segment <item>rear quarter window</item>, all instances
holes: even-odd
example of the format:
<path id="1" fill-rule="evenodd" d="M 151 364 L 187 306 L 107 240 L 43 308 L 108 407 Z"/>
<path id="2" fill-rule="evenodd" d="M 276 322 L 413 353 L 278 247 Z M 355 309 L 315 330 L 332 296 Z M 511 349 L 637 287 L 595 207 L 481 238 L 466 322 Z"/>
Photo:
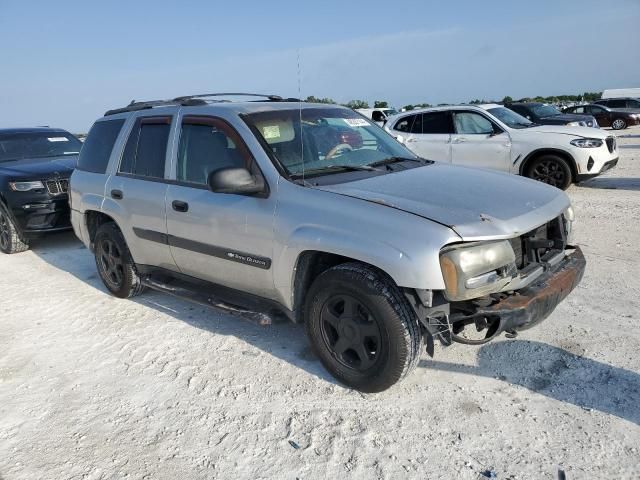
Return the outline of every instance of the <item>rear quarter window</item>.
<path id="1" fill-rule="evenodd" d="M 77 169 L 95 173 L 105 173 L 113 147 L 120 131 L 124 123 L 124 119 L 113 119 L 115 120 L 100 121 L 95 123 L 91 129 L 82 147 L 78 162 Z"/>

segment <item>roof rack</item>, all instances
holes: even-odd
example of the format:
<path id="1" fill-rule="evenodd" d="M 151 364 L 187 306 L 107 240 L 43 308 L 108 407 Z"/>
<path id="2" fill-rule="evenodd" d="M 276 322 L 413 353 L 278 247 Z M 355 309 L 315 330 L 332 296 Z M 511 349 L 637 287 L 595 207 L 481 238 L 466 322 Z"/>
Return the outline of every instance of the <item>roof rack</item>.
<path id="1" fill-rule="evenodd" d="M 210 93 L 206 94 L 201 94 L 182 96 L 167 100 L 154 100 L 137 102 L 133 99 L 130 104 L 125 107 L 109 110 L 104 114 L 105 116 L 114 115 L 120 113 L 149 109 L 154 107 L 161 106 L 175 105 L 188 106 L 205 105 L 208 103 L 205 99 L 212 97 L 226 97 L 241 96 L 261 98 L 276 102 L 283 101 L 300 101 L 295 98 L 284 98 L 280 96 L 271 94 L 241 93 Z M 218 102 L 227 102 L 230 100 L 210 100 Z"/>

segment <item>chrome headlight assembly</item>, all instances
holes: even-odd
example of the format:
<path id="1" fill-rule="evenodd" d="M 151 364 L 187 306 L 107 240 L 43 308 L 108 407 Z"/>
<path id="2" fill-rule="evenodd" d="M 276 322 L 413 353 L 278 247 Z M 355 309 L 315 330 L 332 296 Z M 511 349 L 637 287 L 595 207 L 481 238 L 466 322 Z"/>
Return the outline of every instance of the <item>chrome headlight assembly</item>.
<path id="1" fill-rule="evenodd" d="M 9 182 L 9 186 L 13 191 L 24 192 L 35 190 L 44 189 L 44 184 L 40 181 L 24 181 L 22 182 Z"/>
<path id="2" fill-rule="evenodd" d="M 581 138 L 570 141 L 571 145 L 576 146 L 582 148 L 598 148 L 603 145 L 603 141 L 599 139 L 589 138 Z"/>
<path id="3" fill-rule="evenodd" d="M 509 242 L 505 241 L 483 242 L 455 245 L 444 249 L 440 255 L 440 262 L 446 289 L 444 294 L 449 301 L 461 301 L 475 298 L 499 291 L 503 287 L 516 275 L 515 254 Z"/>

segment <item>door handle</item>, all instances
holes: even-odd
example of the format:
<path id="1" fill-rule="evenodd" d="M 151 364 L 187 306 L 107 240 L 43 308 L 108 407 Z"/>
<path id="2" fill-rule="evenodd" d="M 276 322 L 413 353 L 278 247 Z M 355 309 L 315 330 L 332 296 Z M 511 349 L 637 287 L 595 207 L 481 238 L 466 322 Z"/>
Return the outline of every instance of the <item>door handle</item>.
<path id="1" fill-rule="evenodd" d="M 467 140 L 464 138 L 456 138 L 452 140 L 452 143 L 456 144 L 463 143 Z"/>
<path id="2" fill-rule="evenodd" d="M 110 193 L 112 198 L 118 200 L 124 199 L 123 198 L 123 193 L 122 191 L 117 189 L 113 189 Z"/>
<path id="3" fill-rule="evenodd" d="M 409 138 L 407 141 L 407 143 L 412 143 L 417 141 L 417 139 L 413 138 Z"/>
<path id="4" fill-rule="evenodd" d="M 189 207 L 188 203 L 183 201 L 175 200 L 172 203 L 172 207 L 175 211 L 180 212 L 187 212 Z"/>

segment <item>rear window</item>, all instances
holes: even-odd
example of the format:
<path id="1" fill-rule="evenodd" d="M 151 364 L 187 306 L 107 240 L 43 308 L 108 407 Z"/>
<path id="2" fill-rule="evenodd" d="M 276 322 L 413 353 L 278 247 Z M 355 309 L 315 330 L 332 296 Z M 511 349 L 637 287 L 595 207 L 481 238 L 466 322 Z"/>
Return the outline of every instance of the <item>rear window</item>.
<path id="1" fill-rule="evenodd" d="M 119 133 L 124 123 L 123 119 L 112 120 L 96 122 L 91 129 L 83 145 L 81 150 L 77 168 L 80 170 L 97 173 L 105 173 L 114 144 Z"/>
<path id="2" fill-rule="evenodd" d="M 141 117 L 136 122 L 127 141 L 119 172 L 141 177 L 158 178 L 164 178 L 167 144 L 170 131 L 171 117 Z"/>

